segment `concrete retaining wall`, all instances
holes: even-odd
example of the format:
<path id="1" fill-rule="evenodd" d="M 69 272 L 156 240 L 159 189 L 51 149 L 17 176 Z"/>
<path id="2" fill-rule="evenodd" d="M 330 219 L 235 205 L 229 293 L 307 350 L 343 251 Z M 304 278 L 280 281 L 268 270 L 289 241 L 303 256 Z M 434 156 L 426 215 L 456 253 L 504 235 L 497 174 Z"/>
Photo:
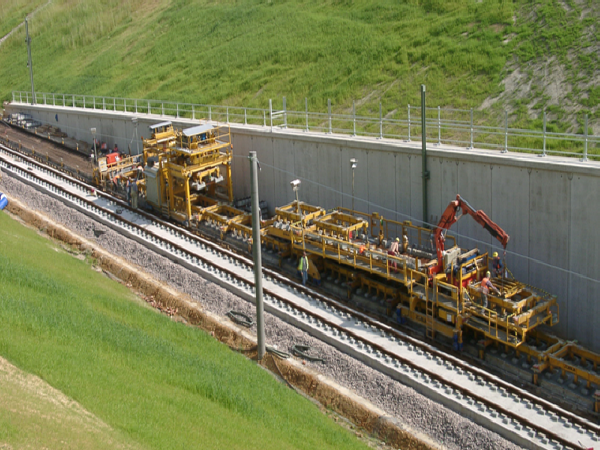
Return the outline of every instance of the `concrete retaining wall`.
<path id="1" fill-rule="evenodd" d="M 576 339 L 589 348 L 600 353 L 600 230 L 600 164 L 596 162 L 581 162 L 575 159 L 464 149 L 429 145 L 428 150 L 428 166 L 431 176 L 428 186 L 428 220 L 435 224 L 448 204 L 458 193 L 475 208 L 483 210 L 511 236 L 507 256 L 508 266 L 518 279 L 557 295 L 560 308 L 560 322 L 552 331 L 567 339 Z M 302 201 L 328 208 L 337 206 L 352 207 L 352 173 L 349 161 L 352 156 L 358 160 L 354 183 L 355 209 L 368 212 L 378 211 L 389 219 L 421 221 L 423 216 L 420 143 L 361 138 L 250 126 L 231 125 L 235 159 L 233 166 L 235 197 L 250 196 L 248 151 L 256 151 L 261 164 L 259 183 L 261 199 L 268 201 L 271 208 L 291 202 L 295 198 L 289 182 L 297 177 L 303 181 L 298 195 Z M 90 128 L 95 127 L 99 139 L 125 150 L 129 144 L 136 153 L 135 128 L 131 120 L 134 114 L 47 106 L 7 105 L 7 112 L 26 112 L 42 122 L 56 125 L 74 138 L 92 141 Z M 451 228 L 463 248 L 476 246 L 484 251 L 501 251 L 499 243 L 474 221 L 465 216 Z M 194 121 L 138 114 L 138 136 L 149 137 L 148 125 L 164 120 L 172 120 L 175 126 L 186 128 Z"/>

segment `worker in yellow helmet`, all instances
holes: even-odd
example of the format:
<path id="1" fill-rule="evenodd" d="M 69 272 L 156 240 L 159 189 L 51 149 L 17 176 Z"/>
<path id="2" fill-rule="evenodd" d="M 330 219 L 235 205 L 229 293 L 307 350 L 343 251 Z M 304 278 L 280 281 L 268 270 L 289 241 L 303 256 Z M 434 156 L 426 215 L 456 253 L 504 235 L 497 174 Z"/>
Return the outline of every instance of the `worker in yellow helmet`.
<path id="1" fill-rule="evenodd" d="M 502 278 L 503 274 L 503 264 L 501 259 L 498 254 L 498 252 L 493 252 L 491 265 L 495 277 Z"/>

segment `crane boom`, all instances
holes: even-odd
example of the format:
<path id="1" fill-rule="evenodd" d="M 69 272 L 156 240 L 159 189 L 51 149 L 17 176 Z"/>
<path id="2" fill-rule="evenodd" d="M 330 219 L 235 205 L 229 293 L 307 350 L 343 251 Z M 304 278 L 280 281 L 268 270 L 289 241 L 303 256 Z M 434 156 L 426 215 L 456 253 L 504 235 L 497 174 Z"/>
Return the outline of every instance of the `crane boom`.
<path id="1" fill-rule="evenodd" d="M 505 249 L 510 238 L 508 234 L 488 217 L 483 211 L 474 209 L 468 202 L 457 194 L 456 199 L 449 204 L 442 216 L 435 231 L 435 239 L 438 262 L 437 272 L 442 271 L 443 264 L 444 238 L 443 231 L 449 229 L 464 213 L 468 214 L 502 244 Z M 463 210 L 462 214 L 458 215 L 459 210 Z"/>

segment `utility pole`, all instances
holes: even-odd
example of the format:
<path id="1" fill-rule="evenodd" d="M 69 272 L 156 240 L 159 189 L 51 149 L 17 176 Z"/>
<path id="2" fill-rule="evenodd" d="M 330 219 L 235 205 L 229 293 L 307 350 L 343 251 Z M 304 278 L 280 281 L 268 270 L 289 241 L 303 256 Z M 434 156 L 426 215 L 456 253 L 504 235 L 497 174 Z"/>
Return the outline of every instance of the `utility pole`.
<path id="1" fill-rule="evenodd" d="M 426 88 L 424 84 L 421 87 L 421 107 L 422 137 L 422 178 L 423 222 L 424 226 L 427 226 L 428 222 L 428 213 L 427 190 L 427 181 L 430 177 L 430 173 L 427 169 L 427 160 L 426 137 L 426 105 L 425 96 Z"/>
<path id="2" fill-rule="evenodd" d="M 355 158 L 351 158 L 350 161 L 352 173 L 352 215 L 354 215 L 354 180 L 355 170 L 357 166 L 357 159 Z"/>
<path id="3" fill-rule="evenodd" d="M 249 156 L 251 171 L 251 191 L 252 213 L 252 229 L 253 235 L 252 240 L 255 282 L 257 329 L 258 361 L 262 360 L 266 351 L 264 324 L 263 301 L 262 278 L 261 246 L 260 229 L 260 212 L 258 186 L 258 161 L 255 151 L 250 151 Z"/>
<path id="4" fill-rule="evenodd" d="M 35 98 L 35 94 L 33 74 L 32 64 L 31 47 L 31 39 L 29 35 L 28 28 L 28 19 L 27 16 L 25 20 L 26 30 L 26 40 L 28 52 L 28 65 L 30 73 L 31 86 L 32 94 L 32 105 L 35 105 L 36 102 Z"/>

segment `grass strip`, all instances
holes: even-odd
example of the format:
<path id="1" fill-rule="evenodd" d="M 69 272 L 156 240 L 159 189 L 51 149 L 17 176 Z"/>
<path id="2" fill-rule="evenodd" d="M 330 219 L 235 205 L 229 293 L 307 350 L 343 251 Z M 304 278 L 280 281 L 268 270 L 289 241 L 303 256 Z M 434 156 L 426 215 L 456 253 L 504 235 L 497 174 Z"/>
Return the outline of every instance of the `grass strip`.
<path id="1" fill-rule="evenodd" d="M 322 414 L 309 402 L 276 381 L 267 373 L 202 332 L 172 321 L 133 301 L 126 288 L 91 270 L 89 262 L 74 258 L 43 237 L 13 221 L 5 213 L 0 216 L 0 354 L 25 371 L 36 375 L 77 402 L 118 432 L 145 448 L 238 448 L 243 449 L 366 448 L 363 444 Z"/>

